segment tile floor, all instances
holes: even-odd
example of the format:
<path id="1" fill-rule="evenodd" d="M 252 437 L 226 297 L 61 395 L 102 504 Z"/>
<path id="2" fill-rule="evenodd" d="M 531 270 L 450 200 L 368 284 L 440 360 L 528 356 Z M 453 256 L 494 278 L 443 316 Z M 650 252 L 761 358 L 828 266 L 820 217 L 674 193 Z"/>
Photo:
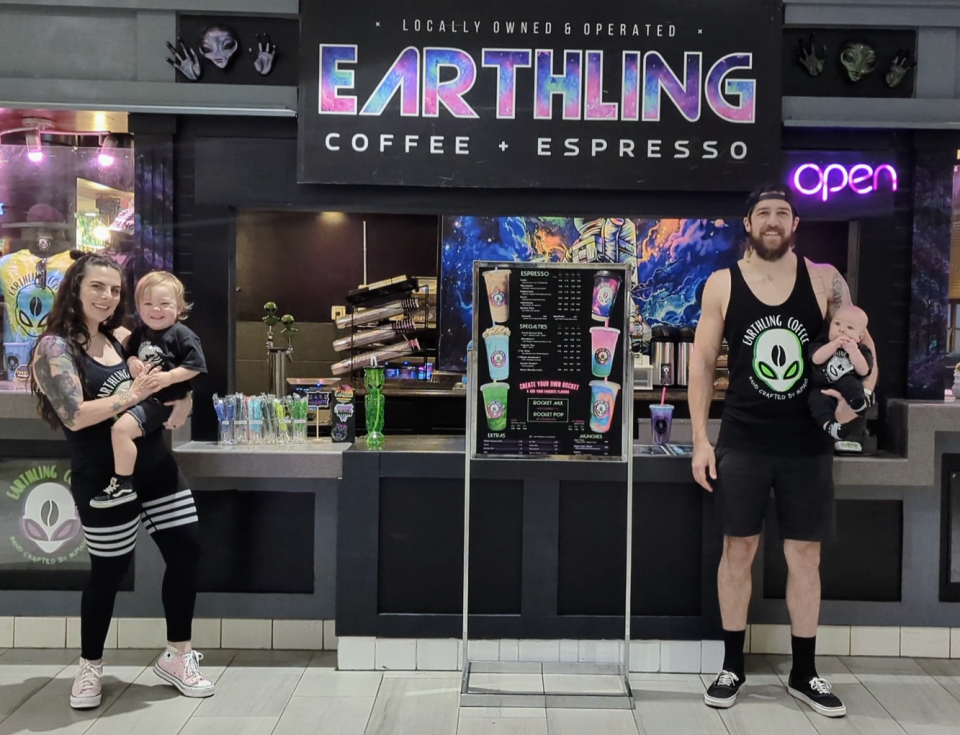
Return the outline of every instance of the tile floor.
<path id="1" fill-rule="evenodd" d="M 636 674 L 632 679 L 637 705 L 635 711 L 458 708 L 458 672 L 384 672 L 336 671 L 334 652 L 210 650 L 202 664 L 206 674 L 217 681 L 218 695 L 202 701 L 183 698 L 150 672 L 157 650 L 107 651 L 104 704 L 97 710 L 78 712 L 67 707 L 77 653 L 69 650 L 23 649 L 0 653 L 0 735 L 47 733 L 106 735 L 553 735 L 811 735 L 854 732 L 860 735 L 955 735 L 960 732 L 960 661 L 939 659 L 822 657 L 818 662 L 821 673 L 832 681 L 851 713 L 843 720 L 828 720 L 797 704 L 783 689 L 790 662 L 788 656 L 748 656 L 748 682 L 736 707 L 721 713 L 704 707 L 701 696 L 711 677 L 688 674 Z M 473 685 L 508 690 L 513 685 L 529 690 L 532 685 L 574 691 L 570 677 L 489 676 Z M 578 691 L 605 690 L 601 677 L 578 678 Z"/>

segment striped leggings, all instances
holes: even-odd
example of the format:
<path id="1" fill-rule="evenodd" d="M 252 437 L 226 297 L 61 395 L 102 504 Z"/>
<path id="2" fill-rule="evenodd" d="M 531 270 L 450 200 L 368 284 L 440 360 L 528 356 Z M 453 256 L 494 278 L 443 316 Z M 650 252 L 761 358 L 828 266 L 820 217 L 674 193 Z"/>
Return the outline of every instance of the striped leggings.
<path id="1" fill-rule="evenodd" d="M 200 550 L 197 512 L 191 492 L 187 487 L 172 456 L 168 453 L 147 472 L 134 474 L 133 482 L 139 499 L 114 508 L 102 509 L 90 508 L 89 501 L 106 487 L 112 474 L 110 470 L 104 475 L 83 470 L 73 471 L 71 488 L 90 554 L 91 574 L 81 598 L 81 655 L 88 660 L 100 660 L 113 613 L 117 592 L 132 560 L 141 523 L 157 545 L 166 564 L 162 587 L 162 599 L 166 621 L 168 642 L 182 642 L 191 640 L 196 593 L 197 570 Z"/>

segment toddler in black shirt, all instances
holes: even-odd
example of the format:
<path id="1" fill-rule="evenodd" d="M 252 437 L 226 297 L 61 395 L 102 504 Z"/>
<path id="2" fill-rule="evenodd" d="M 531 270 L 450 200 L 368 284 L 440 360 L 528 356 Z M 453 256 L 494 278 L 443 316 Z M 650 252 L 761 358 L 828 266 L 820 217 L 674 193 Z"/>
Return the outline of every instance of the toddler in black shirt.
<path id="1" fill-rule="evenodd" d="M 809 395 L 809 403 L 814 419 L 829 435 L 838 440 L 848 436 L 851 424 L 838 424 L 834 416 L 838 401 L 834 398 L 823 394 L 822 390 L 828 387 L 838 391 L 856 413 L 862 414 L 868 406 L 862 380 L 869 375 L 874 366 L 874 359 L 871 351 L 860 343 L 867 329 L 868 318 L 865 312 L 857 307 L 849 305 L 840 308 L 829 323 L 824 335 L 810 345 L 813 382 Z"/>
<path id="2" fill-rule="evenodd" d="M 120 415 L 112 427 L 112 441 L 116 473 L 104 491 L 89 501 L 92 508 L 109 508 L 135 500 L 137 496 L 131 482 L 137 456 L 136 439 L 161 429 L 173 410 L 164 404 L 187 396 L 190 390 L 190 382 L 196 375 L 207 372 L 199 337 L 183 324 L 190 307 L 185 300 L 183 284 L 170 272 L 156 271 L 143 276 L 136 288 L 137 309 L 142 323 L 132 332 L 127 346 L 128 364 L 132 377 L 136 377 L 149 365 L 161 373 L 162 388 L 159 392 Z"/>

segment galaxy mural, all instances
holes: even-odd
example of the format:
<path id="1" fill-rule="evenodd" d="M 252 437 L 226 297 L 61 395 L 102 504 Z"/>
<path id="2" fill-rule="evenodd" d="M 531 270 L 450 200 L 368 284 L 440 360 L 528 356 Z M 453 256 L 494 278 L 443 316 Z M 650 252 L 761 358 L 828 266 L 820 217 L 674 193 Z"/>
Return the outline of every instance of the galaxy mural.
<path id="1" fill-rule="evenodd" d="M 472 328 L 473 262 L 477 260 L 532 262 L 627 263 L 633 275 L 631 295 L 635 307 L 630 329 L 634 347 L 643 349 L 653 326 L 695 326 L 699 318 L 699 298 L 705 281 L 712 271 L 732 265 L 738 258 L 744 233 L 740 217 L 713 220 L 693 219 L 619 218 L 584 219 L 561 217 L 484 217 L 454 216 L 443 218 L 441 247 L 440 332 L 438 365 L 441 370 L 466 371 L 466 350 Z"/>

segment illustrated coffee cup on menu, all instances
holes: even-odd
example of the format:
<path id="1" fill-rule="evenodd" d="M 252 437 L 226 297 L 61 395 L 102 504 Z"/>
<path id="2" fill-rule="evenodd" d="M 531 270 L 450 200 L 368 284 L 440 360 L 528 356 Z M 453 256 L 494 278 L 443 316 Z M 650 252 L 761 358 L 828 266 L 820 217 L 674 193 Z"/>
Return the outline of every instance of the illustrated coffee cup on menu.
<path id="1" fill-rule="evenodd" d="M 667 404 L 655 404 L 650 406 L 651 416 L 651 426 L 653 442 L 656 445 L 662 445 L 670 443 L 674 406 Z"/>
<path id="2" fill-rule="evenodd" d="M 485 282 L 492 322 L 502 324 L 509 320 L 509 287 L 510 271 L 505 269 L 485 271 L 483 277 Z"/>
<path id="3" fill-rule="evenodd" d="M 490 383 L 480 386 L 484 404 L 488 430 L 498 432 L 505 431 L 507 426 L 507 406 L 509 385 L 505 383 Z"/>
<path id="4" fill-rule="evenodd" d="M 590 329 L 591 337 L 592 363 L 592 372 L 595 377 L 606 378 L 610 376 L 612 370 L 615 352 L 620 333 L 619 329 L 604 327 L 594 327 Z"/>
<path id="5" fill-rule="evenodd" d="M 607 433 L 611 428 L 615 412 L 617 398 L 620 388 L 620 384 L 609 381 L 597 380 L 590 382 L 591 392 L 591 413 L 589 424 L 591 430 L 598 433 Z"/>
<path id="6" fill-rule="evenodd" d="M 506 326 L 496 325 L 484 331 L 482 335 L 485 343 L 490 379 L 496 381 L 502 381 L 509 379 L 509 348 L 510 330 Z"/>
<path id="7" fill-rule="evenodd" d="M 592 314 L 594 319 L 605 322 L 609 320 L 613 306 L 616 300 L 621 281 L 620 275 L 610 271 L 602 270 L 596 273 L 594 277 L 594 287 L 592 301 Z"/>

